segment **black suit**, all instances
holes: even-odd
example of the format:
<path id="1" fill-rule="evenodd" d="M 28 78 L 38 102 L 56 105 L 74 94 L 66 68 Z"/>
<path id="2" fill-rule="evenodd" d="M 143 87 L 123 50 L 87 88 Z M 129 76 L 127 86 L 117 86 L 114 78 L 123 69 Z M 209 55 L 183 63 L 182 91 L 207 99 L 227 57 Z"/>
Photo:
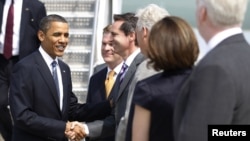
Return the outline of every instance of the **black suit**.
<path id="1" fill-rule="evenodd" d="M 174 117 L 174 132 L 176 141 L 207 141 L 208 137 L 207 128 L 209 124 L 223 124 L 227 125 L 234 124 L 243 124 L 250 125 L 250 85 L 250 47 L 244 38 L 242 34 L 237 34 L 225 39 L 220 43 L 206 55 L 194 69 L 190 77 L 185 83 L 177 100 Z"/>
<path id="2" fill-rule="evenodd" d="M 144 59 L 144 57 L 140 52 L 135 58 L 132 63 L 129 67 L 127 71 L 121 84 L 120 85 L 119 76 L 116 80 L 115 84 L 112 89 L 111 94 L 115 105 L 112 109 L 111 115 L 107 117 L 103 120 L 94 121 L 94 122 L 87 123 L 87 125 L 89 129 L 89 134 L 90 138 L 100 138 L 108 136 L 113 135 L 115 134 L 115 130 L 118 125 L 121 118 L 124 115 L 126 107 L 127 97 L 128 92 L 130 84 L 138 66 Z"/>
<path id="3" fill-rule="evenodd" d="M 60 109 L 59 102 L 56 88 L 51 72 L 42 56 L 39 51 L 35 51 L 35 52 L 21 60 L 15 65 L 11 79 L 10 94 L 10 104 L 12 115 L 13 115 L 14 125 L 12 140 L 15 141 L 44 141 L 48 140 L 67 141 L 64 134 L 66 122 L 68 120 L 77 120 L 82 121 L 86 120 L 91 119 L 97 115 L 103 114 L 94 111 L 101 111 L 102 108 L 109 108 L 109 102 L 100 103 L 96 105 L 86 104 L 78 104 L 76 96 L 74 95 L 72 91 L 71 74 L 69 66 L 62 61 L 58 60 L 61 72 L 63 88 L 63 107 L 61 111 Z"/>
<path id="4" fill-rule="evenodd" d="M 86 102 L 89 103 L 95 103 L 101 101 L 106 100 L 106 98 L 105 83 L 107 72 L 107 67 L 106 67 L 102 69 L 97 72 L 92 76 L 91 77 L 89 83 L 88 91 L 87 95 L 87 99 Z"/>
<path id="5" fill-rule="evenodd" d="M 44 4 L 37 0 L 23 0 L 22 10 L 21 17 L 20 31 L 19 44 L 19 55 L 11 58 L 12 59 L 7 60 L 4 58 L 2 54 L 0 54 L 0 93 L 1 91 L 0 98 L 0 114 L 1 112 L 0 121 L 0 131 L 5 139 L 7 141 L 11 140 L 10 139 L 11 133 L 11 119 L 9 114 L 9 110 L 6 108 L 8 104 L 8 96 L 10 73 L 14 64 L 19 60 L 24 57 L 31 53 L 39 47 L 40 43 L 40 42 L 37 37 L 37 32 L 39 27 L 39 23 L 42 18 L 46 16 L 46 12 Z M 6 31 L 2 31 L 3 11 L 4 6 L 5 4 L 5 0 L 0 0 L 0 33 L 4 32 Z"/>
<path id="6" fill-rule="evenodd" d="M 20 33 L 20 37 L 19 48 L 20 46 L 19 53 L 19 59 L 20 59 L 26 56 L 37 49 L 40 45 L 40 42 L 37 36 L 37 32 L 39 28 L 39 23 L 42 18 L 46 16 L 46 10 L 44 4 L 37 0 L 23 0 L 22 10 L 21 17 Z M 0 0 L 0 28 L 2 25 L 3 8 L 5 1 L 6 0 Z M 3 32 L 2 30 L 1 33 Z"/>
<path id="7" fill-rule="evenodd" d="M 90 78 L 88 90 L 87 98 L 86 102 L 89 103 L 97 103 L 103 101 L 105 101 L 107 99 L 106 97 L 105 82 L 107 74 L 108 69 L 109 68 L 105 67 L 97 72 Z M 114 140 L 114 136 L 110 136 L 112 137 L 108 137 L 101 139 L 96 139 L 99 141 L 112 141 Z M 104 116 L 101 116 L 95 117 L 100 120 L 103 119 L 109 115 L 110 115 L 111 109 L 110 107 L 110 109 L 106 109 L 108 114 L 103 117 Z M 113 96 L 109 95 L 108 99 L 109 99 Z M 95 120 L 91 120 L 87 122 L 90 122 Z M 106 64 L 104 65 L 106 66 Z"/>
<path id="8" fill-rule="evenodd" d="M 101 64 L 100 64 L 94 67 L 94 74 L 107 67 L 107 64 L 105 63 Z"/>

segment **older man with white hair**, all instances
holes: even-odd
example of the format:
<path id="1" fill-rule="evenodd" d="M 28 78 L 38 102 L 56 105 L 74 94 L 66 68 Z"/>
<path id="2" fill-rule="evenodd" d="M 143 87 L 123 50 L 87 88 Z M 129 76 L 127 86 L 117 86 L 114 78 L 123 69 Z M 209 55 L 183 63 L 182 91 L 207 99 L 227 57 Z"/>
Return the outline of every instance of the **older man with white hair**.
<path id="1" fill-rule="evenodd" d="M 206 42 L 210 50 L 202 60 L 198 64 L 193 71 L 190 77 L 183 87 L 179 96 L 175 110 L 174 121 L 174 132 L 176 141 L 208 141 L 208 136 L 212 136 L 212 131 L 208 130 L 208 125 L 235 125 L 250 124 L 250 86 L 249 88 L 250 80 L 250 47 L 243 35 L 241 27 L 243 22 L 247 7 L 248 0 L 197 0 L 196 18 L 199 32 Z"/>

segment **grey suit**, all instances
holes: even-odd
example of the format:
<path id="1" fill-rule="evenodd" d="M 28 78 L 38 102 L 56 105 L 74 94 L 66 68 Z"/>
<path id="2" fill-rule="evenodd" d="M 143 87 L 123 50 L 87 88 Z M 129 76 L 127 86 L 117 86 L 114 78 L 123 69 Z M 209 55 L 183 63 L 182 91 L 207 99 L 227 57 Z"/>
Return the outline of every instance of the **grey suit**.
<path id="1" fill-rule="evenodd" d="M 250 47 L 247 43 L 242 34 L 236 34 L 224 40 L 220 43 L 204 57 L 193 71 L 189 78 L 184 85 L 178 98 L 174 116 L 174 132 L 176 141 L 205 141 L 208 139 L 207 126 L 210 124 L 250 124 L 250 85 Z"/>
<path id="2" fill-rule="evenodd" d="M 127 101 L 125 115 L 122 117 L 117 129 L 116 136 L 115 140 L 118 141 L 125 141 L 125 137 L 127 129 L 127 125 L 129 116 L 130 108 L 131 103 L 134 92 L 135 86 L 137 82 L 155 74 L 160 73 L 154 70 L 154 69 L 146 67 L 149 60 L 147 60 L 149 59 L 145 60 L 139 65 L 134 77 L 131 83 L 128 94 L 128 99 Z"/>
<path id="3" fill-rule="evenodd" d="M 112 114 L 103 120 L 99 120 L 94 122 L 88 123 L 87 124 L 87 125 L 89 129 L 89 137 L 92 138 L 100 138 L 109 136 L 115 134 L 115 130 L 122 116 L 124 115 L 127 101 L 127 96 L 129 89 L 129 87 L 133 78 L 137 68 L 140 63 L 144 60 L 144 57 L 140 52 L 135 58 L 132 63 L 129 67 L 121 84 L 118 87 L 119 79 L 117 79 L 116 83 L 111 93 L 115 92 L 114 97 L 113 99 L 115 104 L 112 110 Z"/>

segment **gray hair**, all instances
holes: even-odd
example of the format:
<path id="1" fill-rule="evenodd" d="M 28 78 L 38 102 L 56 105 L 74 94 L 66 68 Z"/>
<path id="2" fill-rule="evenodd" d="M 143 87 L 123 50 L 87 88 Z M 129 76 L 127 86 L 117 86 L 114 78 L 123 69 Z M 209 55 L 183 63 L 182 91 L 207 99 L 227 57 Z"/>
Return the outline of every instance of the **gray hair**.
<path id="1" fill-rule="evenodd" d="M 207 13 L 209 18 L 215 26 L 223 26 L 223 27 L 227 26 L 231 26 L 240 25 L 243 23 L 245 14 L 246 12 L 248 1 L 249 0 L 198 0 L 198 6 L 200 7 L 204 7 L 207 9 Z"/>
<path id="2" fill-rule="evenodd" d="M 157 22 L 163 18 L 170 15 L 167 10 L 164 9 L 160 7 L 155 4 L 149 4 L 149 5 L 142 9 L 139 9 L 136 13 L 136 17 L 138 17 L 137 28 L 141 29 L 141 28 L 145 27 L 146 28 L 150 31 L 152 26 Z"/>

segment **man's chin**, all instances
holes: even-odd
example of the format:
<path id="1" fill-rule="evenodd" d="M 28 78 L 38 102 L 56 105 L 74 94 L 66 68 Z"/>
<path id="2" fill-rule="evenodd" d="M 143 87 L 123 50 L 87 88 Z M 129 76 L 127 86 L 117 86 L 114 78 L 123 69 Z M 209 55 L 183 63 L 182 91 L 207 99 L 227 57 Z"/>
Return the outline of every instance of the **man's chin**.
<path id="1" fill-rule="evenodd" d="M 58 58 L 59 57 L 62 57 L 64 55 L 64 51 L 63 53 L 57 53 Z"/>
<path id="2" fill-rule="evenodd" d="M 103 60 L 107 63 L 111 63 L 115 61 L 114 60 L 109 58 Z"/>

